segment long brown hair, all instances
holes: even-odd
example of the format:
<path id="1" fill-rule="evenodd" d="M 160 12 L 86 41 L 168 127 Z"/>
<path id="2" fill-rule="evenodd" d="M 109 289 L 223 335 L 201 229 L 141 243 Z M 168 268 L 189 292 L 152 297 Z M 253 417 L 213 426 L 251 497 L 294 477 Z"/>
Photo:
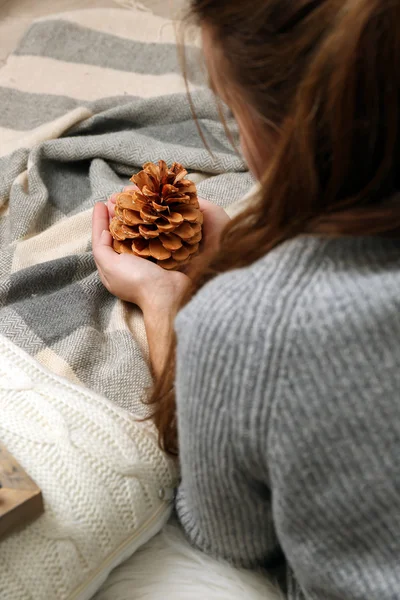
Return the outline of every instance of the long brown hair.
<path id="1" fill-rule="evenodd" d="M 279 129 L 278 141 L 261 181 L 260 197 L 246 211 L 230 222 L 223 234 L 219 251 L 208 267 L 199 272 L 184 303 L 213 275 L 235 268 L 247 266 L 284 241 L 300 234 L 339 236 L 400 236 L 400 0 L 252 0 L 251 4 L 238 0 L 191 0 L 191 11 L 200 24 L 211 28 L 232 82 L 257 115 L 266 133 L 271 122 Z M 154 419 L 159 431 L 161 447 L 176 455 L 178 447 L 174 384 L 174 350 L 172 346 L 166 370 L 156 383 L 151 401 L 154 405 Z"/>

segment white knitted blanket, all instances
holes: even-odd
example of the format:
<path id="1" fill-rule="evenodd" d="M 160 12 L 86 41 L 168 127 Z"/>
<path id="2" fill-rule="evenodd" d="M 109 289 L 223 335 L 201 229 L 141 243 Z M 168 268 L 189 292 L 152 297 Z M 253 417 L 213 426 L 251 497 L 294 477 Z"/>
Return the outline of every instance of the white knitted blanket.
<path id="1" fill-rule="evenodd" d="M 45 503 L 45 513 L 37 520 L 0 541 L 0 600 L 88 600 L 107 577 L 109 572 L 161 529 L 171 513 L 171 491 L 176 483 L 176 467 L 158 448 L 157 437 L 152 425 L 136 421 L 131 415 L 100 396 L 53 375 L 5 338 L 0 335 L 0 439 L 41 488 Z"/>

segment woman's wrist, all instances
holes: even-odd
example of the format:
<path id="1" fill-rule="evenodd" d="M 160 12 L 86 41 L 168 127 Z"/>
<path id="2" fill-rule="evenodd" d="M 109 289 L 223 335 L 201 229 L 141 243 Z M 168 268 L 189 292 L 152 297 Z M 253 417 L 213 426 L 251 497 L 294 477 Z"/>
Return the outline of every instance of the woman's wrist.
<path id="1" fill-rule="evenodd" d="M 149 309 L 143 311 L 143 315 L 146 328 L 152 331 L 155 330 L 160 329 L 164 330 L 167 329 L 167 325 L 173 323 L 174 320 L 177 313 L 177 308 L 170 306 L 169 307 Z"/>
<path id="2" fill-rule="evenodd" d="M 143 313 L 146 332 L 149 347 L 150 359 L 153 373 L 155 377 L 159 377 L 163 371 L 169 350 L 172 338 L 174 322 L 178 307 L 175 307 L 171 306 L 160 308 L 148 308 Z"/>
<path id="3" fill-rule="evenodd" d="M 160 318 L 174 318 L 179 309 L 181 299 L 181 295 L 174 298 L 168 295 L 157 294 L 153 298 L 149 297 L 142 301 L 140 305 L 145 321 L 152 321 L 157 320 Z"/>

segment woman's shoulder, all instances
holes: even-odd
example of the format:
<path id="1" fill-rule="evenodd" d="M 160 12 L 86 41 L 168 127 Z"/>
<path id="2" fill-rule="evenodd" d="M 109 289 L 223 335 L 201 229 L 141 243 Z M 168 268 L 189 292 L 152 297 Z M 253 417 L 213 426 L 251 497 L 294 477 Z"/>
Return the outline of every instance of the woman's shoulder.
<path id="1" fill-rule="evenodd" d="M 225 332 L 227 338 L 235 339 L 243 329 L 257 334 L 266 327 L 270 329 L 275 324 L 291 323 L 297 331 L 312 319 L 314 327 L 320 322 L 325 328 L 334 327 L 339 323 L 349 320 L 366 318 L 367 313 L 397 311 L 400 307 L 399 293 L 400 283 L 400 241 L 374 238 L 346 238 L 328 239 L 311 236 L 302 236 L 282 244 L 267 255 L 248 267 L 231 271 L 217 277 L 201 289 L 178 316 L 177 327 L 184 323 L 205 323 L 217 332 L 221 330 L 221 324 L 226 321 L 230 327 Z"/>
<path id="2" fill-rule="evenodd" d="M 377 426 L 386 427 L 381 414 L 398 423 L 400 406 L 397 400 L 400 387 L 400 241 L 377 239 L 321 239 L 305 236 L 283 244 L 248 268 L 233 271 L 216 278 L 201 290 L 180 314 L 177 321 L 178 357 L 178 383 L 185 412 L 190 410 L 190 398 L 195 407 L 202 405 L 205 414 L 215 416 L 216 402 L 224 415 L 235 415 L 235 442 L 240 459 L 257 479 L 262 472 L 279 480 L 292 477 L 296 457 L 302 448 L 303 469 L 316 447 L 320 448 L 330 436 L 338 440 L 351 438 L 351 428 L 356 427 L 359 436 L 366 432 L 365 445 Z"/>
<path id="3" fill-rule="evenodd" d="M 194 320 L 212 322 L 217 328 L 219 320 L 232 319 L 239 315 L 242 321 L 249 319 L 262 318 L 260 311 L 261 307 L 267 308 L 284 298 L 291 290 L 295 290 L 298 277 L 309 268 L 308 264 L 315 253 L 315 240 L 311 237 L 309 240 L 297 239 L 283 244 L 264 257 L 247 267 L 232 270 L 216 277 L 202 288 L 179 314 L 177 320 L 178 324 Z"/>

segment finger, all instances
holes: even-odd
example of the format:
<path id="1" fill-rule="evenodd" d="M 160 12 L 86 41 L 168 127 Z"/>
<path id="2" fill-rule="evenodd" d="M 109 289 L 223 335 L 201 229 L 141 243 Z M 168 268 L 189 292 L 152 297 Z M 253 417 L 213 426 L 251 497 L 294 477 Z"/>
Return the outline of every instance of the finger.
<path id="1" fill-rule="evenodd" d="M 200 208 L 203 214 L 203 230 L 204 238 L 210 240 L 215 237 L 219 238 L 222 231 L 230 221 L 230 218 L 223 208 L 203 200 Z"/>
<path id="2" fill-rule="evenodd" d="M 107 202 L 107 205 L 109 213 L 110 219 L 112 219 L 115 215 L 115 206 L 117 199 L 119 195 L 119 191 L 111 196 L 110 196 Z M 139 189 L 136 185 L 132 184 L 124 187 L 122 192 L 128 192 L 135 191 Z"/>
<path id="3" fill-rule="evenodd" d="M 110 232 L 106 230 L 103 230 L 100 237 L 100 244 L 103 246 L 108 246 L 112 247 L 113 240 L 112 236 Z"/>
<path id="4" fill-rule="evenodd" d="M 215 214 L 217 215 L 222 214 L 220 215 L 225 215 L 227 214 L 224 209 L 220 206 L 212 202 L 202 198 L 198 198 L 199 206 L 201 211 L 205 213 Z"/>
<path id="5" fill-rule="evenodd" d="M 107 208 L 104 204 L 100 203 L 95 206 L 93 213 L 92 226 L 92 242 L 93 254 L 97 265 L 100 270 L 105 270 L 110 269 L 115 262 L 117 256 L 112 247 L 112 237 L 108 229 L 108 212 Z"/>
<path id="6" fill-rule="evenodd" d="M 107 202 L 107 206 L 109 215 L 109 220 L 111 220 L 115 215 L 115 198 L 114 200 L 112 196 Z"/>
<path id="7" fill-rule="evenodd" d="M 100 280 L 105 288 L 109 291 L 111 292 L 111 288 L 108 281 L 106 277 L 103 273 L 101 269 L 98 266 L 98 272 Z"/>
<path id="8" fill-rule="evenodd" d="M 224 209 L 220 206 L 214 203 L 204 199 L 198 198 L 200 210 L 206 215 L 211 215 L 215 218 L 227 221 L 231 219 L 230 218 Z"/>
<path id="9" fill-rule="evenodd" d="M 108 211 L 107 206 L 102 203 L 97 203 L 94 208 L 92 218 L 92 241 L 93 247 L 99 243 L 102 232 L 105 230 L 107 231 L 109 227 L 109 215 Z"/>
<path id="10" fill-rule="evenodd" d="M 115 252 L 110 244 L 108 239 L 105 239 L 105 234 L 108 232 L 104 232 L 104 235 L 102 234 L 100 242 L 97 245 L 93 246 L 93 254 L 98 270 L 102 273 L 104 277 L 109 273 L 113 273 L 116 269 L 119 258 L 120 260 L 120 255 Z"/>
<path id="11" fill-rule="evenodd" d="M 122 191 L 124 192 L 128 192 L 135 191 L 139 189 L 136 185 L 132 184 L 124 187 Z M 108 201 L 113 204 L 115 204 L 117 199 L 121 192 L 116 192 L 110 196 Z"/>
<path id="12" fill-rule="evenodd" d="M 215 208 L 217 205 L 205 199 L 199 197 L 198 200 L 200 208 L 203 212 L 207 210 L 211 210 Z"/>

